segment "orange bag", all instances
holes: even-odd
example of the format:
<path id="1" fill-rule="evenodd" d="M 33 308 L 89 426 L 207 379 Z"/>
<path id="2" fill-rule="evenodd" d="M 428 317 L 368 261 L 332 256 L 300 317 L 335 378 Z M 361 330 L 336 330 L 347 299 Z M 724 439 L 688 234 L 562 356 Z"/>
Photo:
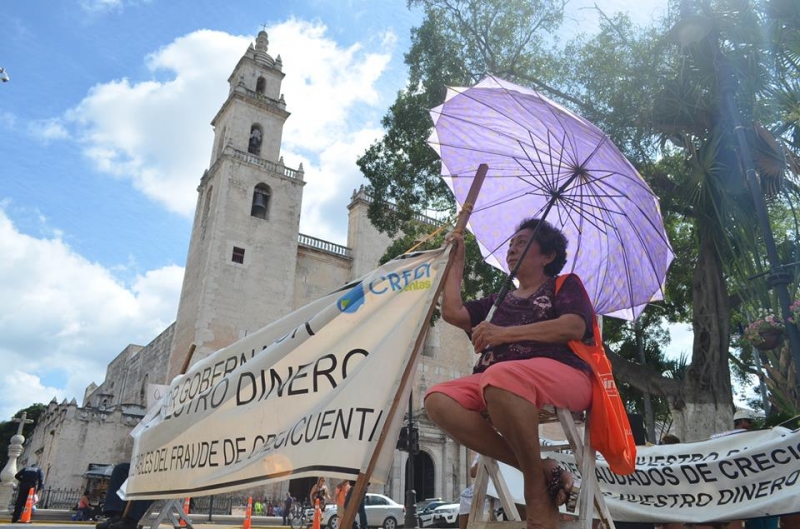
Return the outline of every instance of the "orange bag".
<path id="1" fill-rule="evenodd" d="M 602 345 L 600 330 L 595 316 L 593 322 L 595 345 L 587 345 L 579 340 L 570 341 L 568 345 L 573 352 L 591 366 L 594 375 L 592 387 L 592 406 L 589 412 L 590 426 L 591 446 L 603 455 L 611 470 L 617 474 L 626 475 L 635 471 L 636 447 L 628 417 L 614 380 L 610 363 Z M 558 292 L 568 275 L 556 277 L 555 293 Z"/>

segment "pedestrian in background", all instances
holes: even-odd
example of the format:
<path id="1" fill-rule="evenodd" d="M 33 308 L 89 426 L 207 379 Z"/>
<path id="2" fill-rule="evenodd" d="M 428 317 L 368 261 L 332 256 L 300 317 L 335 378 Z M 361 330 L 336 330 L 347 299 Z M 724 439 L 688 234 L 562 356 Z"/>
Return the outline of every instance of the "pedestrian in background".
<path id="1" fill-rule="evenodd" d="M 12 523 L 17 523 L 25 507 L 30 489 L 33 488 L 35 494 L 43 489 L 43 475 L 42 471 L 35 463 L 22 469 L 14 476 L 17 481 L 19 481 L 17 497 L 12 517 Z"/>

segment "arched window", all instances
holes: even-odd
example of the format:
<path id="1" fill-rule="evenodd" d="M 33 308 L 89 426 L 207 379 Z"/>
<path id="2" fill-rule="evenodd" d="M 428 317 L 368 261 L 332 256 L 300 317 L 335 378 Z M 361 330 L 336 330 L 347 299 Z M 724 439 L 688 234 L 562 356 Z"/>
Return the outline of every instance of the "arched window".
<path id="1" fill-rule="evenodd" d="M 255 89 L 257 95 L 264 95 L 266 83 L 265 78 L 260 76 L 257 80 L 256 89 L 256 91 Z"/>
<path id="2" fill-rule="evenodd" d="M 261 148 L 263 133 L 261 126 L 257 124 L 252 124 L 249 139 L 248 152 L 259 157 Z"/>
<path id="3" fill-rule="evenodd" d="M 251 209 L 251 216 L 252 216 L 266 220 L 268 218 L 269 204 L 271 196 L 271 192 L 270 187 L 263 183 L 259 183 L 255 187 L 253 194 Z"/>

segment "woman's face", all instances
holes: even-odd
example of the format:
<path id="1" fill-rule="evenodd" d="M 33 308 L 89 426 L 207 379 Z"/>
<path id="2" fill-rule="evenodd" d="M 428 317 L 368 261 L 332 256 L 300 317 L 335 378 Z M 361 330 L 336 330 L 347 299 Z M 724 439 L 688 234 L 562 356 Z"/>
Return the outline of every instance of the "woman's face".
<path id="1" fill-rule="evenodd" d="M 510 241 L 507 253 L 506 260 L 510 270 L 514 269 L 533 234 L 533 229 L 524 229 L 515 233 Z M 553 254 L 546 256 L 542 255 L 539 244 L 536 240 L 533 240 L 519 269 L 532 270 L 539 269 L 543 271 L 545 266 L 555 258 Z"/>

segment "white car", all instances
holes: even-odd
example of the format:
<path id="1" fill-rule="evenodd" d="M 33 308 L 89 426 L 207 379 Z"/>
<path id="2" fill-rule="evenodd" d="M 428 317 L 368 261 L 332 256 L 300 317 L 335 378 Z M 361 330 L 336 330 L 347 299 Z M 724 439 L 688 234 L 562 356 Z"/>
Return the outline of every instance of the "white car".
<path id="1" fill-rule="evenodd" d="M 417 510 L 417 517 L 419 521 L 419 527 L 424 528 L 433 527 L 433 511 L 438 507 L 449 503 L 451 503 L 440 499 L 436 499 L 427 502 Z"/>
<path id="2" fill-rule="evenodd" d="M 367 522 L 369 527 L 381 527 L 384 529 L 396 529 L 403 526 L 405 511 L 405 507 L 386 496 L 380 494 L 370 493 L 366 494 L 365 508 L 367 515 Z M 328 504 L 322 514 L 321 522 L 321 526 L 330 529 L 338 529 L 339 523 L 339 514 L 336 504 Z M 309 509 L 306 514 L 309 520 L 313 520 L 313 509 Z M 358 513 L 356 512 L 355 522 L 359 521 Z"/>
<path id="3" fill-rule="evenodd" d="M 432 517 L 432 523 L 434 527 L 443 528 L 451 528 L 458 527 L 458 520 L 460 505 L 460 503 L 452 503 L 448 504 L 442 505 L 433 510 Z"/>

